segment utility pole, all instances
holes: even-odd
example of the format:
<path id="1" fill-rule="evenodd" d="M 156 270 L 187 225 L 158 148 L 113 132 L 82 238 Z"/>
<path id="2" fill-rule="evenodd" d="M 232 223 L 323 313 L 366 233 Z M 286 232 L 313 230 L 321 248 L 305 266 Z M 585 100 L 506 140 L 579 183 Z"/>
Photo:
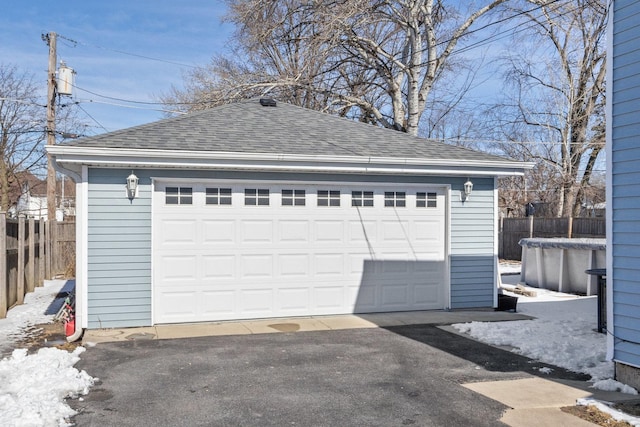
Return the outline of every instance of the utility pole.
<path id="1" fill-rule="evenodd" d="M 56 48 L 56 38 L 57 36 L 55 32 L 51 32 L 47 35 L 43 35 L 43 40 L 49 45 L 48 76 L 47 107 L 47 125 L 46 129 L 47 139 L 47 145 L 55 145 L 55 108 L 56 86 L 56 61 L 57 57 Z M 47 193 L 47 220 L 52 221 L 56 219 L 56 173 L 51 160 L 51 155 L 48 153 Z"/>

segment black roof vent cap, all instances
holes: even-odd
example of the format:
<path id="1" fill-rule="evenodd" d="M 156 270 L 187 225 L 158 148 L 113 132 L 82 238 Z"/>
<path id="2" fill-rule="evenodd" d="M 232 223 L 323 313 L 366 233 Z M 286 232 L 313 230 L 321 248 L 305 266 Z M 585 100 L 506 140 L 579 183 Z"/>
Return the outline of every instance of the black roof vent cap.
<path id="1" fill-rule="evenodd" d="M 277 105 L 275 100 L 271 98 L 262 98 L 260 99 L 260 103 L 262 106 L 269 107 L 274 107 Z"/>

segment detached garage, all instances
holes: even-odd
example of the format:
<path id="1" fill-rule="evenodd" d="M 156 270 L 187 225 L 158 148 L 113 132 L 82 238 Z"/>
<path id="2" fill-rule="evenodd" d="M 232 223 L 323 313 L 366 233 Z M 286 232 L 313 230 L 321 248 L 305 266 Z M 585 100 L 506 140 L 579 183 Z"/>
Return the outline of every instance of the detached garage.
<path id="1" fill-rule="evenodd" d="M 497 176 L 523 174 L 528 164 L 423 139 L 270 100 L 249 100 L 47 148 L 59 170 L 77 182 L 77 248 L 76 309 L 78 326 L 85 328 L 144 326 L 167 323 L 203 322 L 256 318 L 487 307 L 495 306 L 497 295 Z"/>

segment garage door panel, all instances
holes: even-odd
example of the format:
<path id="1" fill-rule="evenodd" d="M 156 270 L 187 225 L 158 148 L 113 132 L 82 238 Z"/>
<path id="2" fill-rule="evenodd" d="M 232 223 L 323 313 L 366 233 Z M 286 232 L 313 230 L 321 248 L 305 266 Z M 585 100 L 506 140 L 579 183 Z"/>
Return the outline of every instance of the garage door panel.
<path id="1" fill-rule="evenodd" d="M 320 220 L 315 222 L 315 242 L 320 244 L 325 243 L 340 243 L 344 242 L 344 220 Z"/>
<path id="2" fill-rule="evenodd" d="M 170 323 L 295 316 L 377 312 L 443 308 L 445 304 L 445 203 L 443 189 L 426 188 L 438 192 L 438 208 L 417 208 L 415 194 L 406 189 L 406 206 L 401 208 L 385 207 L 384 191 L 368 186 L 296 185 L 227 184 L 194 185 L 193 205 L 166 207 L 161 185 L 156 186 L 153 211 L 154 323 Z M 205 197 L 197 191 L 209 187 L 232 188 L 232 205 L 205 205 Z M 269 189 L 269 205 L 245 206 L 244 188 Z M 305 205 L 281 206 L 281 189 L 305 190 Z M 374 191 L 374 206 L 351 207 L 352 191 Z M 340 191 L 340 205 L 318 206 L 317 190 Z"/>
<path id="3" fill-rule="evenodd" d="M 348 243 L 363 242 L 376 242 L 377 232 L 377 225 L 376 221 L 370 221 L 349 221 L 349 234 Z"/>
<path id="4" fill-rule="evenodd" d="M 424 283 L 420 284 L 414 284 L 414 301 L 417 306 L 423 306 L 426 308 L 436 308 L 437 305 L 442 297 L 442 293 L 441 290 L 442 286 L 438 283 Z"/>
<path id="5" fill-rule="evenodd" d="M 236 292 L 231 290 L 218 291 L 210 290 L 201 291 L 199 298 L 202 303 L 202 312 L 201 314 L 209 319 L 214 320 L 227 317 L 234 314 L 237 309 L 235 304 L 236 296 Z"/>
<path id="6" fill-rule="evenodd" d="M 316 276 L 327 278 L 327 276 L 333 276 L 342 277 L 344 274 L 344 255 L 341 253 L 323 253 L 321 254 L 315 254 L 314 257 L 315 269 L 314 271 Z"/>
<path id="7" fill-rule="evenodd" d="M 244 220 L 240 222 L 242 230 L 241 237 L 243 243 L 273 243 L 273 221 L 269 220 Z"/>
<path id="8" fill-rule="evenodd" d="M 294 277 L 305 277 L 309 275 L 309 255 L 303 254 L 283 254 L 278 257 L 279 263 L 279 273 L 287 278 Z"/>
<path id="9" fill-rule="evenodd" d="M 349 288 L 349 293 L 352 301 L 351 305 L 356 313 L 362 313 L 376 311 L 376 309 L 379 305 L 377 296 L 379 287 L 375 285 L 370 285 L 362 284 L 359 286 Z"/>
<path id="10" fill-rule="evenodd" d="M 236 257 L 232 255 L 211 255 L 202 257 L 203 263 L 203 279 L 221 279 L 225 278 L 229 279 L 233 279 L 236 274 L 235 263 Z"/>
<path id="11" fill-rule="evenodd" d="M 394 309 L 394 308 L 410 306 L 408 284 L 400 284 L 394 283 L 392 284 L 383 284 L 381 287 L 381 298 L 380 305 L 382 309 Z"/>
<path id="12" fill-rule="evenodd" d="M 278 226 L 279 226 L 278 241 L 281 243 L 309 243 L 309 222 L 301 220 L 280 220 Z"/>
<path id="13" fill-rule="evenodd" d="M 410 263 L 409 261 L 397 260 L 387 260 L 378 262 L 378 270 L 383 274 L 389 274 L 393 276 L 404 273 L 404 274 L 409 273 Z"/>
<path id="14" fill-rule="evenodd" d="M 426 220 L 422 221 L 414 221 L 414 230 L 413 236 L 415 240 L 419 242 L 432 243 L 441 243 L 443 237 L 442 228 L 443 226 L 442 221 L 434 220 Z"/>
<path id="15" fill-rule="evenodd" d="M 406 242 L 410 241 L 409 232 L 409 222 L 405 221 L 391 220 L 382 220 L 381 223 L 382 238 L 383 244 L 389 242 Z"/>
<path id="16" fill-rule="evenodd" d="M 343 286 L 325 286 L 321 287 L 315 287 L 313 293 L 314 299 L 313 299 L 315 308 L 321 310 L 321 312 L 325 312 L 325 310 L 330 313 L 334 310 L 339 310 L 343 308 L 345 291 Z"/>
<path id="17" fill-rule="evenodd" d="M 425 259 L 417 261 L 412 264 L 413 270 L 414 272 L 419 273 L 423 277 L 433 277 L 441 280 L 444 273 L 445 264 L 444 261 L 428 260 L 425 255 Z"/>
<path id="18" fill-rule="evenodd" d="M 162 319 L 167 322 L 176 321 L 186 322 L 191 321 L 197 321 L 198 317 L 197 312 L 197 308 L 194 304 L 194 301 L 197 301 L 197 293 L 193 291 L 163 291 L 156 295 L 157 301 L 156 302 L 162 309 Z"/>
<path id="19" fill-rule="evenodd" d="M 369 253 L 354 253 L 352 254 L 348 254 L 350 270 L 349 271 L 350 275 L 360 277 L 365 273 L 373 273 L 375 270 L 375 265 L 371 259 L 372 255 Z"/>
<path id="20" fill-rule="evenodd" d="M 232 245 L 236 243 L 235 226 L 235 220 L 202 220 L 202 226 L 203 244 L 219 245 L 222 244 Z"/>
<path id="21" fill-rule="evenodd" d="M 277 290 L 276 299 L 278 309 L 289 314 L 299 314 L 308 313 L 310 308 L 309 299 L 310 301 L 310 289 L 306 286 L 300 285 L 296 287 L 282 287 Z"/>
<path id="22" fill-rule="evenodd" d="M 274 310 L 273 299 L 274 289 L 265 289 L 255 288 L 253 289 L 242 289 L 238 294 L 238 303 L 241 313 L 253 314 L 255 315 L 269 317 Z"/>
<path id="23" fill-rule="evenodd" d="M 267 254 L 256 254 L 254 255 L 240 255 L 240 274 L 241 278 L 263 278 L 265 279 L 273 277 L 273 255 Z"/>
<path id="24" fill-rule="evenodd" d="M 185 220 L 187 219 L 180 220 L 174 219 L 176 220 L 164 220 L 160 225 L 162 232 L 161 238 L 166 246 L 187 245 L 193 246 L 197 243 L 198 229 L 197 230 L 198 224 L 196 220 Z"/>
<path id="25" fill-rule="evenodd" d="M 169 282 L 180 281 L 184 281 L 186 280 L 195 282 L 197 278 L 198 257 L 194 255 L 170 256 L 165 255 L 161 258 L 161 262 L 159 267 L 164 281 Z"/>

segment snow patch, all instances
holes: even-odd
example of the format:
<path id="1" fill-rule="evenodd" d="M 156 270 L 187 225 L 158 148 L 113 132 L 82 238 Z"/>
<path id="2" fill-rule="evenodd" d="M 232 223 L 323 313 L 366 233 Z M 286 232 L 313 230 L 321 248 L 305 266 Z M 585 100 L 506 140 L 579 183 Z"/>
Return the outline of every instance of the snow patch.
<path id="1" fill-rule="evenodd" d="M 581 406 L 594 406 L 599 410 L 608 414 L 616 421 L 624 421 L 635 427 L 640 427 L 640 418 L 635 417 L 624 413 L 613 408 L 599 401 L 592 399 L 587 398 L 577 399 L 577 404 Z"/>
<path id="2" fill-rule="evenodd" d="M 611 391 L 620 392 L 633 395 L 637 395 L 638 391 L 632 387 L 612 379 L 606 379 L 597 381 L 592 385 L 592 388 L 605 391 Z"/>
<path id="3" fill-rule="evenodd" d="M 475 322 L 452 325 L 459 331 L 468 334 L 481 341 L 494 345 L 514 347 L 514 352 L 548 364 L 559 366 L 572 371 L 589 374 L 594 382 L 614 377 L 614 363 L 606 359 L 606 335 L 597 332 L 597 297 L 582 297 L 545 291 L 540 293 L 538 297 L 527 297 L 519 296 L 517 309 L 519 313 L 529 315 L 536 319 L 510 322 Z"/>
<path id="4" fill-rule="evenodd" d="M 79 371 L 72 366 L 80 360 L 79 355 L 86 349 L 78 347 L 72 352 L 51 348 L 42 348 L 37 353 L 29 355 L 26 349 L 17 349 L 8 357 L 0 361 L 0 412 L 2 416 L 2 425 L 11 426 L 48 426 L 69 425 L 66 420 L 76 412 L 64 402 L 65 398 L 87 394 L 89 390 L 96 380 L 84 371 Z"/>
<path id="5" fill-rule="evenodd" d="M 0 355 L 8 355 L 15 348 L 17 343 L 35 331 L 34 325 L 47 323 L 51 323 L 56 313 L 50 307 L 63 288 L 70 282 L 66 280 L 45 280 L 43 287 L 36 287 L 34 291 L 27 294 L 22 305 L 15 306 L 8 311 L 6 318 L 0 320 Z"/>

